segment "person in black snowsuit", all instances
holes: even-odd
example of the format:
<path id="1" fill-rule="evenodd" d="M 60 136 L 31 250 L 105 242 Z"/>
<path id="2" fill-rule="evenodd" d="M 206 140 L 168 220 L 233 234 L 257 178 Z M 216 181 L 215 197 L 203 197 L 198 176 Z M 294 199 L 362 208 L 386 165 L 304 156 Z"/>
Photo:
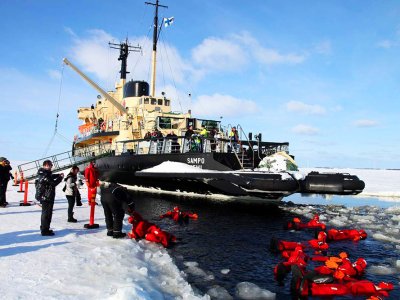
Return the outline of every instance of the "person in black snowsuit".
<path id="1" fill-rule="evenodd" d="M 2 157 L 0 159 L 0 207 L 6 208 L 5 207 L 9 204 L 6 200 L 6 194 L 8 182 L 10 178 L 14 178 L 10 172 L 12 169 L 9 162 L 6 158 Z"/>
<path id="2" fill-rule="evenodd" d="M 52 218 L 53 209 L 55 196 L 55 189 L 58 184 L 63 180 L 64 174 L 52 174 L 51 169 L 53 165 L 50 160 L 45 160 L 43 163 L 43 167 L 38 170 L 38 178 L 35 183 L 36 191 L 35 198 L 40 202 L 42 206 L 41 223 L 40 227 L 42 236 L 53 236 L 54 234 L 53 230 L 50 230 L 50 225 Z"/>
<path id="3" fill-rule="evenodd" d="M 132 198 L 129 194 L 126 188 L 114 183 L 107 183 L 103 182 L 100 186 L 101 197 L 101 201 L 104 211 L 107 230 L 107 236 L 111 236 L 114 238 L 122 238 L 126 236 L 126 233 L 122 232 L 122 226 L 123 220 L 125 213 L 125 209 L 129 213 L 134 211 L 135 206 Z"/>

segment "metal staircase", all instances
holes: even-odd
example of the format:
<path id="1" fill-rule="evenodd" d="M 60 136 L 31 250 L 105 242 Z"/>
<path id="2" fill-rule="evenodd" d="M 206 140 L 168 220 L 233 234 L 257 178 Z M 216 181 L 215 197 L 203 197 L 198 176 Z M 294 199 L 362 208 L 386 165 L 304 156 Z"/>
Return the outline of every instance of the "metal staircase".
<path id="1" fill-rule="evenodd" d="M 85 147 L 65 152 L 35 160 L 27 163 L 22 164 L 17 167 L 21 175 L 23 171 L 24 179 L 29 181 L 36 178 L 38 170 L 42 167 L 43 161 L 48 160 L 52 161 L 53 165 L 52 172 L 59 172 L 70 168 L 75 165 L 78 166 L 103 157 L 113 155 L 111 148 L 111 143 L 99 143 L 101 144 L 92 145 Z"/>

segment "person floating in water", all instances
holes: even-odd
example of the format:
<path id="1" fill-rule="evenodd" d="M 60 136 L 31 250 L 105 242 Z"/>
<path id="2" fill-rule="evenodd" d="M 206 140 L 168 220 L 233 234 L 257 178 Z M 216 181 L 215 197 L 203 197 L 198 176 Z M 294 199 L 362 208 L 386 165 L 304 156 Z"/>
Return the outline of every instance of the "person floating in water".
<path id="1" fill-rule="evenodd" d="M 313 218 L 313 219 L 306 223 L 302 223 L 300 219 L 298 218 L 293 218 L 293 220 L 287 223 L 285 227 L 285 229 L 301 230 L 304 229 L 315 229 L 324 230 L 326 229 L 326 225 L 319 220 L 319 215 L 315 214 Z"/>
<path id="2" fill-rule="evenodd" d="M 327 233 L 327 237 L 328 241 L 329 241 L 350 240 L 355 241 L 363 240 L 367 238 L 367 234 L 364 230 L 348 229 L 344 229 L 340 230 L 336 229 L 329 229 Z"/>
<path id="3" fill-rule="evenodd" d="M 181 224 L 184 223 L 188 224 L 189 219 L 193 219 L 197 220 L 198 219 L 198 215 L 196 213 L 186 212 L 182 212 L 178 206 L 177 206 L 172 209 L 174 210 L 169 211 L 159 217 L 162 218 L 170 218 L 176 222 Z"/>
<path id="4" fill-rule="evenodd" d="M 300 268 L 295 264 L 292 268 L 292 282 L 291 286 L 292 294 L 301 297 L 306 297 L 310 296 L 315 297 L 343 296 L 347 295 L 358 296 L 363 296 L 372 297 L 369 299 L 382 299 L 379 297 L 388 297 L 390 291 L 392 291 L 394 287 L 392 283 L 382 282 L 376 284 L 367 280 L 357 280 L 346 282 L 338 282 L 334 280 L 333 276 L 319 274 L 313 271 L 308 272 Z"/>

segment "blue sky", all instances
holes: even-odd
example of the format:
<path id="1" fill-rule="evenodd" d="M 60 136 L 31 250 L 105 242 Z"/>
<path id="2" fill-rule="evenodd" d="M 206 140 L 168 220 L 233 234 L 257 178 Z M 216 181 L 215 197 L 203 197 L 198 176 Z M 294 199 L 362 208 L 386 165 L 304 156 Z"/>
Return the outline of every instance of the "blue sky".
<path id="1" fill-rule="evenodd" d="M 163 0 L 160 4 L 169 5 L 169 9 L 160 9 L 160 17 L 175 17 L 175 23 L 162 31 L 159 47 L 157 93 L 165 92 L 174 99 L 175 110 L 191 110 L 198 117 L 222 119 L 225 124 L 240 124 L 248 132 L 262 132 L 264 140 L 290 142 L 290 151 L 301 166 L 400 168 L 400 136 L 398 132 L 400 115 L 400 3 L 396 1 L 229 1 Z M 1 155 L 14 160 L 33 160 L 43 156 L 54 132 L 55 118 L 59 106 L 60 113 L 58 133 L 46 154 L 67 151 L 80 123 L 76 118 L 76 109 L 80 106 L 91 106 L 97 94 L 70 69 L 62 67 L 62 58 L 66 56 L 108 91 L 118 78 L 118 52 L 108 48 L 108 41 L 118 42 L 128 37 L 132 44 L 143 46 L 143 54 L 131 53 L 128 62 L 129 78 L 149 80 L 149 56 L 153 8 L 138 0 L 110 1 L 83 0 L 78 2 L 64 1 L 0 1 L 0 38 L 0 89 L 3 130 L 0 137 Z M 59 94 L 61 77 L 62 88 Z"/>

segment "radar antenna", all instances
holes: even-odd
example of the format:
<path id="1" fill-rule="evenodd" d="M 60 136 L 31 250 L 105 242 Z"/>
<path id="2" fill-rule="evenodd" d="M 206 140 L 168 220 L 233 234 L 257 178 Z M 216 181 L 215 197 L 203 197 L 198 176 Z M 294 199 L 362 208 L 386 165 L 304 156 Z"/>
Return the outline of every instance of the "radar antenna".
<path id="1" fill-rule="evenodd" d="M 121 79 L 126 80 L 126 74 L 131 73 L 127 71 L 127 59 L 130 51 L 136 52 L 140 52 L 142 49 L 139 45 L 137 46 L 133 46 L 128 43 L 128 39 L 126 39 L 126 41 L 119 44 L 117 44 L 109 42 L 110 49 L 111 48 L 120 50 L 120 55 L 118 59 L 119 60 L 121 61 L 121 65 L 120 76 Z"/>

